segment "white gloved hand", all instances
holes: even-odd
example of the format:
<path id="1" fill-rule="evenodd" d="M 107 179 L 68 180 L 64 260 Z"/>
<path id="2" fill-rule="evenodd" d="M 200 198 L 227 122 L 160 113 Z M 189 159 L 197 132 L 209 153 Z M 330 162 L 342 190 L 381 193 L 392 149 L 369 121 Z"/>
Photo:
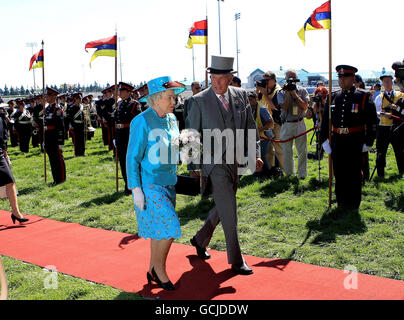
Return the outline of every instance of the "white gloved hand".
<path id="1" fill-rule="evenodd" d="M 371 147 L 366 145 L 367 144 L 364 144 L 362 150 L 363 153 L 368 152 L 371 150 Z"/>
<path id="2" fill-rule="evenodd" d="M 135 205 L 136 206 L 141 210 L 143 211 L 144 210 L 145 198 L 141 188 L 137 187 L 137 188 L 132 189 L 133 201 Z"/>
<path id="3" fill-rule="evenodd" d="M 59 149 L 62 150 L 64 147 L 64 145 L 59 145 Z"/>
<path id="4" fill-rule="evenodd" d="M 331 146 L 330 146 L 328 138 L 322 145 L 322 146 L 324 150 L 327 154 L 331 154 L 332 152 Z"/>
<path id="5" fill-rule="evenodd" d="M 113 144 L 115 148 L 116 146 L 116 141 L 117 140 L 113 139 Z"/>

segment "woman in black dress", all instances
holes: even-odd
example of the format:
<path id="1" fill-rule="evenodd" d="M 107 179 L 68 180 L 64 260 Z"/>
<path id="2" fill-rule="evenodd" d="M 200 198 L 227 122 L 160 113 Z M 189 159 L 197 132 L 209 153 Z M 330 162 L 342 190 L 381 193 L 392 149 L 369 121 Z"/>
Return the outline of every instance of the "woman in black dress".
<path id="1" fill-rule="evenodd" d="M 20 222 L 24 222 L 28 221 L 20 212 L 18 206 L 15 184 L 13 175 L 11 171 L 9 159 L 6 150 L 7 150 L 8 130 L 8 122 L 7 111 L 0 109 L 0 187 L 5 186 L 6 188 L 6 193 L 11 205 L 12 211 L 11 218 L 14 224 L 16 220 Z"/>

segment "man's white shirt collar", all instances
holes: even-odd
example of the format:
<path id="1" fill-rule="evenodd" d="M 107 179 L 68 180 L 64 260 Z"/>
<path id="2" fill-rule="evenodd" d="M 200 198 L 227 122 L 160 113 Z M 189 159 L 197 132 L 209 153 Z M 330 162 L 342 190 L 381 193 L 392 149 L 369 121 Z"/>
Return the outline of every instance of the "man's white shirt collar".
<path id="1" fill-rule="evenodd" d="M 228 103 L 229 103 L 229 90 L 227 90 L 224 95 L 225 98 Z M 221 101 L 221 96 L 222 95 L 218 94 L 215 93 L 218 99 Z"/>

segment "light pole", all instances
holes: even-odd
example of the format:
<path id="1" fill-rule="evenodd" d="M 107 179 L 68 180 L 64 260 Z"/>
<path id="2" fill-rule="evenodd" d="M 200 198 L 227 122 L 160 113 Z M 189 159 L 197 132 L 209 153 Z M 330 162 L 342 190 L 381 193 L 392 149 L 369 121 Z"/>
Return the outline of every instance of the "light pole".
<path id="1" fill-rule="evenodd" d="M 125 37 L 118 37 L 119 45 L 119 58 L 120 70 L 121 82 L 123 81 L 122 78 L 122 69 L 121 54 L 121 41 L 125 41 Z"/>
<path id="2" fill-rule="evenodd" d="M 218 0 L 218 11 L 219 27 L 219 52 L 221 56 L 222 51 L 221 50 L 221 30 L 220 15 L 220 1 L 224 2 L 224 0 Z"/>
<path id="3" fill-rule="evenodd" d="M 36 47 L 37 47 L 37 43 L 33 42 L 29 42 L 31 43 L 26 43 L 26 47 L 31 47 L 32 51 L 32 57 L 33 55 L 33 48 Z M 36 88 L 35 77 L 35 69 L 32 69 L 33 73 L 34 87 L 34 93 Z"/>
<path id="4" fill-rule="evenodd" d="M 238 47 L 238 29 L 237 20 L 241 19 L 240 18 L 240 13 L 236 13 L 235 15 L 236 29 L 236 48 L 237 64 L 237 75 L 239 78 L 239 55 L 240 51 Z"/>

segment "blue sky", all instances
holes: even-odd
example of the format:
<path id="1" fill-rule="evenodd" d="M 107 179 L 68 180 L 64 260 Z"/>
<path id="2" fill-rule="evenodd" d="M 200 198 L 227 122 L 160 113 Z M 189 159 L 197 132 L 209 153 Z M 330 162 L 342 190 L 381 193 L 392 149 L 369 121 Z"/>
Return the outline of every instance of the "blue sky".
<path id="1" fill-rule="evenodd" d="M 52 84 L 73 83 L 89 84 L 96 81 L 102 84 L 114 81 L 114 59 L 109 57 L 98 57 L 89 68 L 89 63 L 92 52 L 86 53 L 83 48 L 86 42 L 112 36 L 117 26 L 118 35 L 125 38 L 121 43 L 123 70 L 123 81 L 137 83 L 168 74 L 177 80 L 192 79 L 192 50 L 185 48 L 189 29 L 194 21 L 205 19 L 207 6 L 209 21 L 209 54 L 219 54 L 218 27 L 218 2 L 214 0 L 149 0 L 145 1 L 135 0 L 96 1 L 80 0 L 0 0 L 0 25 L 2 44 L 0 49 L 2 61 L 0 72 L 0 88 L 6 83 L 13 86 L 33 86 L 33 76 L 28 67 L 32 53 L 26 42 L 38 42 L 38 47 L 33 49 L 38 52 L 42 38 L 45 42 L 45 81 Z M 222 55 L 236 56 L 235 25 L 234 14 L 239 11 L 242 17 L 239 21 L 240 75 L 244 83 L 248 74 L 257 68 L 265 70 L 293 67 L 316 72 L 328 70 L 328 31 L 311 31 L 306 34 L 305 48 L 296 34 L 314 9 L 326 0 L 294 0 L 284 1 L 262 0 L 225 0 L 221 5 Z M 402 26 L 404 10 L 404 1 L 398 0 L 333 0 L 333 68 L 338 64 L 352 64 L 360 69 L 389 70 L 393 61 L 404 59 L 404 41 L 396 41 Z M 197 79 L 204 79 L 205 53 L 203 45 L 195 45 L 195 66 Z M 42 85 L 41 69 L 35 69 L 36 83 Z M 394 43 L 395 49 L 389 46 Z"/>

